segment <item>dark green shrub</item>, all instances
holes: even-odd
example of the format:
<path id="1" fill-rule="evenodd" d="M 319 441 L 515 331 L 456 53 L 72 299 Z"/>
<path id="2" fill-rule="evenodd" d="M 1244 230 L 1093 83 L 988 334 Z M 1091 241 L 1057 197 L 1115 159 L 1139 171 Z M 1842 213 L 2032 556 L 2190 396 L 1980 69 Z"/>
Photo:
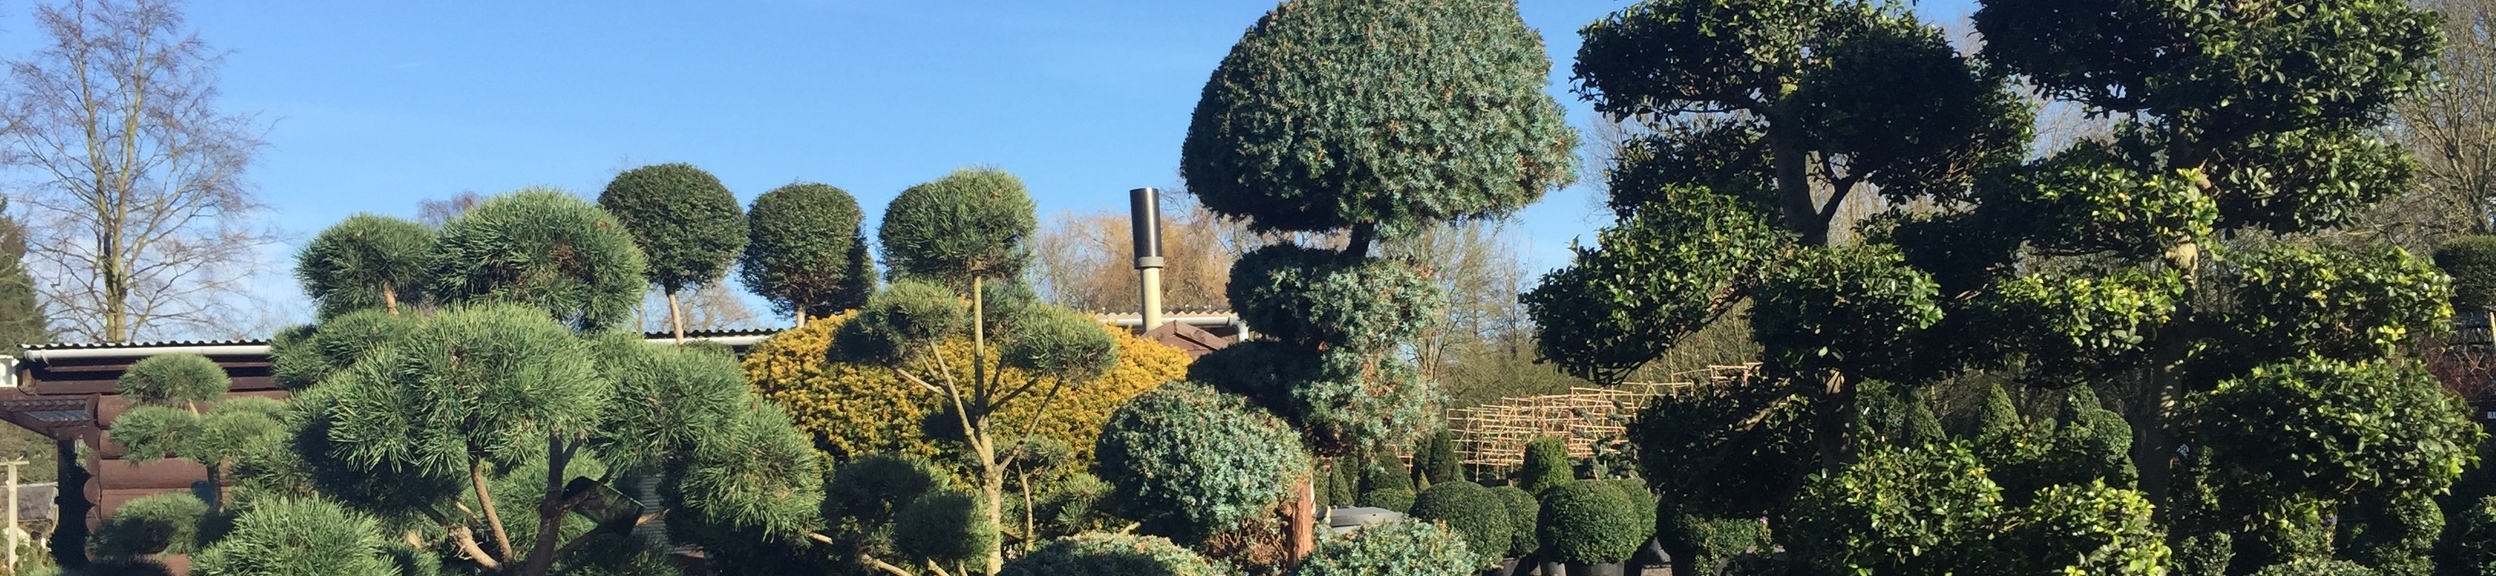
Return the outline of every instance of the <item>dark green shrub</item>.
<path id="1" fill-rule="evenodd" d="M 1334 475 L 1330 487 L 1334 492 L 1330 497 L 1336 506 L 1357 506 L 1360 489 L 1359 463 L 1353 458 L 1335 458 L 1330 467 L 1330 473 Z"/>
<path id="2" fill-rule="evenodd" d="M 1629 509 L 1635 516 L 1635 523 L 1642 528 L 1638 532 L 1642 541 L 1652 536 L 1657 525 L 1659 504 L 1658 499 L 1648 488 L 1643 480 L 1627 478 L 1609 478 L 1594 481 L 1600 483 L 1611 489 L 1629 504 Z"/>
<path id="3" fill-rule="evenodd" d="M 732 193 L 711 174 L 690 164 L 670 163 L 638 167 L 621 173 L 610 182 L 598 198 L 598 205 L 619 220 L 648 261 L 648 280 L 669 295 L 717 280 L 749 240 L 743 211 Z"/>
<path id="4" fill-rule="evenodd" d="M 207 504 L 187 493 L 166 493 L 136 499 L 125 504 L 97 528 L 88 542 L 90 550 L 98 557 L 135 557 L 167 552 L 181 554 L 194 553 L 199 522 L 208 512 Z"/>
<path id="5" fill-rule="evenodd" d="M 2432 556 L 2434 548 L 2445 527 L 2446 519 L 2432 495 L 2409 493 L 2387 494 L 2370 493 L 2359 496 L 2355 503 L 2342 507 L 2337 526 L 2339 533 L 2335 539 L 2341 557 L 2372 567 L 2387 576 L 2430 576 L 2435 566 Z"/>
<path id="6" fill-rule="evenodd" d="M 427 263 L 435 241 L 435 232 L 420 223 L 359 212 L 321 232 L 298 254 L 295 275 L 307 295 L 318 303 L 318 317 L 326 319 L 357 310 L 378 309 L 391 312 L 423 302 L 426 296 L 424 286 Z"/>
<path id="7" fill-rule="evenodd" d="M 2310 359 L 2292 363 L 2258 367 L 2243 376 L 2222 382 L 2213 390 L 2188 397 L 2185 408 L 2196 425 L 2193 432 L 2222 471 L 2236 471 L 2260 481 L 2254 488 L 2313 498 L 2342 499 L 2358 491 L 2442 490 L 2455 480 L 2484 434 L 2463 405 L 2418 363 L 2398 361 L 2354 362 Z"/>
<path id="8" fill-rule="evenodd" d="M 2455 238 L 2436 248 L 2433 257 L 2434 264 L 2452 278 L 2452 307 L 2457 314 L 2472 316 L 2483 314 L 2496 306 L 2496 236 L 2472 235 Z"/>
<path id="9" fill-rule="evenodd" d="M 824 514 L 836 528 L 844 525 L 865 526 L 881 526 L 891 522 L 903 507 L 925 495 L 944 487 L 946 475 L 923 457 L 903 454 L 874 454 L 837 466 L 825 487 Z"/>
<path id="10" fill-rule="evenodd" d="M 286 499 L 257 503 L 237 519 L 233 531 L 224 539 L 208 547 L 196 557 L 195 573 L 204 576 L 321 576 L 355 574 L 402 574 L 401 565 L 424 566 L 424 553 L 410 550 L 395 554 L 388 550 L 392 545 L 374 521 L 327 501 L 307 499 Z"/>
<path id="11" fill-rule="evenodd" d="M 170 569 L 162 564 L 146 558 L 126 557 L 97 559 L 83 568 L 63 569 L 59 576 L 174 576 Z"/>
<path id="12" fill-rule="evenodd" d="M 878 230 L 884 263 L 899 277 L 968 287 L 972 278 L 1010 278 L 1018 276 L 1031 258 L 1025 243 L 1036 228 L 1035 206 L 1020 179 L 1004 171 L 988 168 L 960 169 L 939 179 L 905 189 L 888 205 Z"/>
<path id="13" fill-rule="evenodd" d="M 1400 490 L 1411 492 L 1416 489 L 1405 463 L 1393 454 L 1382 449 L 1369 450 L 1369 457 L 1363 469 L 1361 491 L 1365 493 L 1383 490 Z"/>
<path id="14" fill-rule="evenodd" d="M 1463 480 L 1463 463 L 1455 449 L 1453 432 L 1443 429 L 1423 439 L 1416 447 L 1413 465 L 1414 475 L 1423 481 L 1420 485 L 1425 488 L 1433 483 Z"/>
<path id="15" fill-rule="evenodd" d="M 2251 576 L 2379 576 L 2380 572 L 2350 561 L 2331 559 L 2304 559 L 2271 565 L 2254 572 Z"/>
<path id="16" fill-rule="evenodd" d="M 1393 522 L 1366 527 L 1346 534 L 1325 538 L 1308 558 L 1290 572 L 1291 576 L 1467 576 L 1479 571 L 1474 562 L 1478 559 L 1458 534 L 1430 523 L 1418 522 Z"/>
<path id="17" fill-rule="evenodd" d="M 2462 503 L 2451 519 L 2451 527 L 2443 537 L 2437 561 L 2444 573 L 2459 576 L 2496 576 L 2496 495 L 2482 497 L 2472 502 Z"/>
<path id="18" fill-rule="evenodd" d="M 317 325 L 300 327 L 281 332 L 271 341 L 272 377 L 279 386 L 293 392 L 305 390 L 378 350 L 386 347 L 408 332 L 420 320 L 414 315 L 393 315 L 381 310 L 366 309 L 329 317 Z"/>
<path id="19" fill-rule="evenodd" d="M 1525 557 L 1539 549 L 1539 541 L 1536 534 L 1537 519 L 1539 515 L 1540 504 L 1533 496 L 1522 489 L 1512 486 L 1503 486 L 1490 489 L 1510 518 L 1511 538 L 1505 554 L 1510 557 Z"/>
<path id="20" fill-rule="evenodd" d="M 852 195 L 838 188 L 818 183 L 793 183 L 764 193 L 755 199 L 748 214 L 747 230 L 750 238 L 739 260 L 739 277 L 748 290 L 771 302 L 779 312 L 818 318 L 863 306 L 876 284 L 875 271 L 861 230 L 862 212 Z"/>
<path id="21" fill-rule="evenodd" d="M 1877 449 L 1862 454 L 1859 461 L 1835 474 L 1812 479 L 1777 537 L 1798 563 L 1822 572 L 1893 574 L 1983 573 L 1991 556 L 1987 546 L 2001 515 L 2001 491 L 1982 473 L 1983 468 L 1966 449 L 1955 444 L 1922 447 Z"/>
<path id="22" fill-rule="evenodd" d="M 1230 572 L 1216 566 L 1194 552 L 1159 537 L 1096 533 L 1088 533 L 1054 540 L 1004 566 L 998 576 L 1227 576 Z"/>
<path id="23" fill-rule="evenodd" d="M 1575 479 L 1565 441 L 1557 437 L 1546 437 L 1533 440 L 1526 445 L 1523 463 L 1518 473 L 1517 485 L 1532 494 L 1539 494 L 1550 487 L 1570 482 Z"/>
<path id="24" fill-rule="evenodd" d="M 966 491 L 954 490 L 940 490 L 922 496 L 901 510 L 893 525 L 893 543 L 904 555 L 945 563 L 969 562 L 981 558 L 994 549 L 999 538 L 999 527 L 988 521 L 980 495 Z"/>
<path id="25" fill-rule="evenodd" d="M 1489 489 L 1468 481 L 1447 481 L 1434 484 L 1418 494 L 1409 513 L 1413 519 L 1440 522 L 1464 538 L 1469 548 L 1474 551 L 1482 566 L 1493 565 L 1506 556 L 1513 539 L 1515 530 L 1506 503 Z"/>
<path id="26" fill-rule="evenodd" d="M 1281 502 L 1299 477 L 1309 472 L 1311 459 L 1293 432 L 1273 417 L 1246 405 L 1241 398 L 1190 383 L 1170 383 L 1131 399 L 1112 413 L 1096 443 L 1097 474 L 1113 486 L 1112 504 L 1121 515 L 1137 520 L 1145 533 L 1171 537 L 1182 542 L 1195 542 L 1226 529 Z"/>
<path id="27" fill-rule="evenodd" d="M 628 321 L 644 292 L 646 259 L 620 223 L 605 210 L 562 191 L 548 188 L 532 188 L 490 198 L 442 228 L 430 264 L 430 292 L 442 302 L 496 301 L 516 303 L 538 309 L 580 329 L 600 329 Z M 550 254 L 565 254 L 566 258 L 549 258 Z"/>
<path id="28" fill-rule="evenodd" d="M 1655 529 L 1662 545 L 1675 561 L 1697 567 L 1699 574 L 1713 574 L 1742 554 L 1771 550 L 1766 523 L 1756 518 L 1708 518 L 1673 510 L 1659 509 L 1660 522 Z"/>
<path id="29" fill-rule="evenodd" d="M 189 353 L 174 353 L 148 357 L 135 363 L 119 378 L 117 384 L 121 395 L 149 404 L 182 406 L 217 400 L 229 390 L 231 382 L 225 370 L 205 356 Z"/>
<path id="30" fill-rule="evenodd" d="M 1388 488 L 1369 491 L 1363 494 L 1359 504 L 1363 506 L 1379 508 L 1399 512 L 1406 512 L 1410 510 L 1417 497 L 1415 493 L 1406 489 Z"/>
<path id="31" fill-rule="evenodd" d="M 1616 488 L 1597 481 L 1573 481 L 1549 487 L 1539 494 L 1541 506 L 1536 529 L 1543 557 L 1555 561 L 1585 563 L 1606 563 L 1623 561 L 1631 557 L 1650 537 L 1655 526 L 1650 522 L 1641 525 L 1637 504 L 1630 501 Z"/>

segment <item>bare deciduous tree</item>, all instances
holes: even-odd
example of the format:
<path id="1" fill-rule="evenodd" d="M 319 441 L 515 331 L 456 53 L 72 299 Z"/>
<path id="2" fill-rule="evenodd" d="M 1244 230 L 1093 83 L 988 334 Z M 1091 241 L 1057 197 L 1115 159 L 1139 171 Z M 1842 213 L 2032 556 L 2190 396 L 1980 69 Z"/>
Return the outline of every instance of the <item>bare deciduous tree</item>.
<path id="1" fill-rule="evenodd" d="M 1032 241 L 1034 260 L 1030 273 L 1037 289 L 1052 303 L 1088 311 L 1133 311 L 1139 304 L 1139 279 L 1134 269 L 1130 215 L 1120 211 L 1064 212 L 1053 215 Z M 1170 309 L 1228 309 L 1226 292 L 1231 262 L 1242 252 L 1263 244 L 1245 233 L 1244 228 L 1225 221 L 1198 206 L 1191 195 L 1165 192 L 1163 301 Z"/>
<path id="2" fill-rule="evenodd" d="M 739 297 L 738 290 L 721 281 L 696 287 L 679 294 L 684 330 L 690 332 L 710 330 L 736 330 L 762 327 L 759 315 Z M 650 290 L 636 312 L 640 329 L 646 332 L 667 332 L 673 329 L 668 312 L 668 303 L 663 292 Z"/>
<path id="3" fill-rule="evenodd" d="M 2438 80 L 2395 105 L 2398 120 L 2388 131 L 2408 148 L 2420 162 L 2416 184 L 2402 195 L 2378 205 L 2366 222 L 2350 231 L 2363 237 L 2390 242 L 2421 254 L 2450 235 L 2489 232 L 2496 221 L 2496 0 L 2415 0 L 2413 4 L 2441 12 L 2445 19 L 2444 33 L 2449 46 L 2437 61 Z"/>
<path id="4" fill-rule="evenodd" d="M 439 228 L 453 219 L 468 212 L 483 200 L 482 196 L 473 191 L 464 191 L 447 198 L 421 200 L 418 205 L 418 221 L 426 226 Z"/>
<path id="5" fill-rule="evenodd" d="M 157 334 L 214 332 L 235 321 L 227 299 L 245 296 L 245 280 L 259 260 L 259 248 L 275 242 L 274 234 L 255 225 L 253 217 L 260 209 L 241 176 L 261 145 L 261 124 L 253 115 L 228 113 L 218 109 L 217 71 L 224 57 L 187 30 L 179 5 L 167 0 L 71 0 L 36 8 L 36 23 L 51 43 L 30 57 L 8 62 L 13 81 L 6 91 L 6 162 L 36 180 L 28 197 L 29 254 L 45 298 L 68 336 L 101 341 L 124 341 Z"/>

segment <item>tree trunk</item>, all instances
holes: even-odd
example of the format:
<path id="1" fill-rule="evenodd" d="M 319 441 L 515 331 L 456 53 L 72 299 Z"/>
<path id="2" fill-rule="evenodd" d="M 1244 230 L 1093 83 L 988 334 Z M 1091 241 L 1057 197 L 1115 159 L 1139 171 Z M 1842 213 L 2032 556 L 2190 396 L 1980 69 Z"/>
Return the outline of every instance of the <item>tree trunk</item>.
<path id="1" fill-rule="evenodd" d="M 1002 506 L 1004 491 L 1004 475 L 996 460 L 993 439 L 984 431 L 987 427 L 983 422 L 974 447 L 979 460 L 981 487 L 985 500 L 983 514 L 991 527 L 1003 527 Z M 984 562 L 985 574 L 996 574 L 1001 570 L 1002 562 L 1002 539 L 987 551 Z"/>
<path id="2" fill-rule="evenodd" d="M 669 307 L 670 317 L 675 344 L 682 345 L 685 339 L 683 317 L 677 291 L 669 290 L 666 294 Z"/>
<path id="3" fill-rule="evenodd" d="M 1314 550 L 1314 536 L 1316 516 L 1314 486 L 1311 478 L 1303 475 L 1293 488 L 1294 500 L 1287 513 L 1288 533 L 1287 551 L 1291 562 L 1296 563 L 1310 555 Z"/>
<path id="4" fill-rule="evenodd" d="M 385 284 L 382 288 L 382 295 L 384 300 L 386 312 L 394 317 L 399 314 L 398 303 L 394 288 Z"/>
<path id="5" fill-rule="evenodd" d="M 1801 236 L 1801 242 L 1807 246 L 1824 247 L 1829 245 L 1828 225 L 1819 212 L 1819 208 L 1813 197 L 1808 168 L 1809 151 L 1800 127 L 1791 118 L 1770 118 L 1766 137 L 1781 209 L 1787 228 Z"/>
<path id="6" fill-rule="evenodd" d="M 56 441 L 56 464 L 57 476 L 55 504 L 59 509 L 56 527 L 52 534 L 49 548 L 54 562 L 63 568 L 84 568 L 90 563 L 85 548 L 90 535 L 87 520 L 94 504 L 88 500 L 85 488 L 92 476 L 78 457 L 74 439 Z"/>

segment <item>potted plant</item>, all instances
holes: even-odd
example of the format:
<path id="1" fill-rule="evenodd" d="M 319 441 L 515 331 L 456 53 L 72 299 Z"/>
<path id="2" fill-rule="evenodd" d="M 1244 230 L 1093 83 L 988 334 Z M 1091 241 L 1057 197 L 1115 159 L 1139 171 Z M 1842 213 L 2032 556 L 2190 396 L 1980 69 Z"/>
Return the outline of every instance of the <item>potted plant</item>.
<path id="1" fill-rule="evenodd" d="M 1420 492 L 1409 513 L 1414 520 L 1441 523 L 1462 537 L 1475 558 L 1474 567 L 1487 569 L 1491 576 L 1505 575 L 1513 565 L 1513 560 L 1502 563 L 1512 543 L 1513 529 L 1509 512 L 1503 500 L 1489 489 L 1468 481 L 1441 481 Z"/>
<path id="2" fill-rule="evenodd" d="M 1540 494 L 1541 506 L 1537 521 L 1537 534 L 1544 560 L 1561 564 L 1567 576 L 1621 576 L 1624 572 L 1622 562 L 1629 558 L 1652 536 L 1653 524 L 1640 522 L 1644 515 L 1635 502 L 1616 485 L 1601 481 L 1574 481 L 1547 486 Z"/>
<path id="3" fill-rule="evenodd" d="M 1498 498 L 1509 515 L 1512 531 L 1510 543 L 1503 564 L 1506 569 L 1505 576 L 1523 576 L 1535 572 L 1536 565 L 1528 560 L 1539 548 L 1536 532 L 1537 519 L 1540 505 L 1531 494 L 1516 486 L 1501 486 L 1490 489 L 1493 495 Z"/>

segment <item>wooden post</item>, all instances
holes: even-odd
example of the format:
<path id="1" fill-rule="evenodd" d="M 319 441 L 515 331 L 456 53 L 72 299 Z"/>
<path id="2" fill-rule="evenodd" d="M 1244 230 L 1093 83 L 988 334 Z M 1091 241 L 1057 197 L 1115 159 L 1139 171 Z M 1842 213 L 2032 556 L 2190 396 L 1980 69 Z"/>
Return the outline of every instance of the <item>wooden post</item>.
<path id="1" fill-rule="evenodd" d="M 19 467 L 30 463 L 24 459 L 0 462 L 6 468 L 7 498 L 6 525 L 4 531 L 6 536 L 7 550 L 5 557 L 7 575 L 14 576 L 18 574 L 17 568 L 20 559 L 18 549 L 24 539 L 18 511 L 20 499 Z"/>
<path id="2" fill-rule="evenodd" d="M 1314 534 L 1316 517 L 1315 498 L 1312 479 L 1306 475 L 1299 479 L 1294 488 L 1295 501 L 1290 507 L 1287 514 L 1287 521 L 1289 533 L 1288 551 L 1291 562 L 1296 563 L 1304 559 L 1314 551 Z"/>

